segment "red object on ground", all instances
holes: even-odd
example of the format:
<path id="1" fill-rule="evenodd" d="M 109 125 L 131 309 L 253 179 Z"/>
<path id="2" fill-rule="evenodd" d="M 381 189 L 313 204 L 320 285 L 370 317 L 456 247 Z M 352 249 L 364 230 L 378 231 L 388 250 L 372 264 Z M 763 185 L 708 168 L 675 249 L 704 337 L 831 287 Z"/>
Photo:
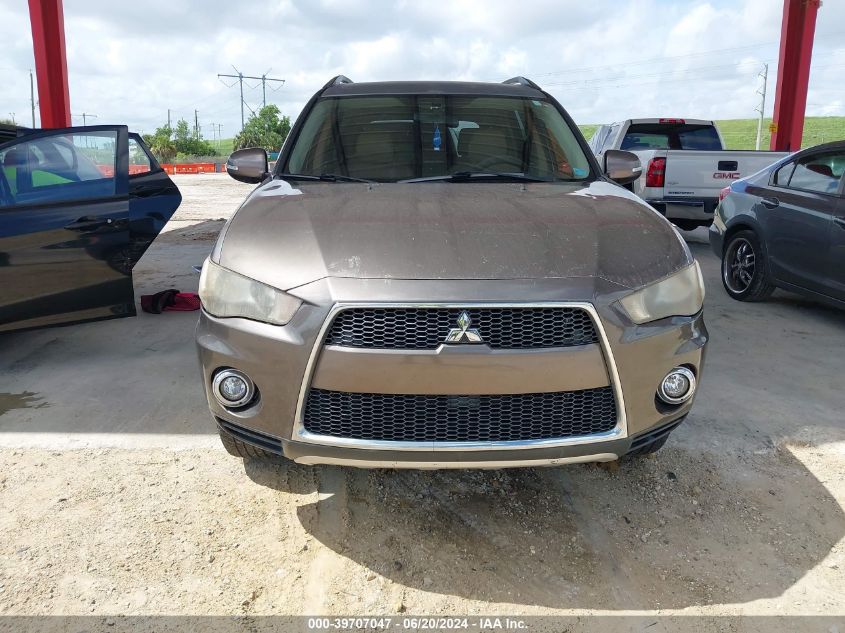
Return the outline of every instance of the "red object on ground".
<path id="1" fill-rule="evenodd" d="M 71 120 L 62 0 L 29 0 L 30 19 L 31 23 L 41 122 L 43 128 L 71 127 Z"/>
<path id="2" fill-rule="evenodd" d="M 175 295 L 173 299 L 173 303 L 167 305 L 162 309 L 165 311 L 195 311 L 200 309 L 201 303 L 198 294 L 194 293 L 182 293 L 180 292 Z"/>
<path id="3" fill-rule="evenodd" d="M 801 146 L 816 18 L 818 10 L 821 4 L 820 0 L 784 0 L 778 71 L 770 149 L 777 151 L 797 151 Z"/>
<path id="4" fill-rule="evenodd" d="M 141 305 L 144 312 L 155 314 L 159 314 L 164 311 L 195 311 L 200 309 L 201 303 L 198 294 L 190 292 L 184 293 L 176 289 L 170 289 L 151 295 L 145 295 L 141 296 Z"/>

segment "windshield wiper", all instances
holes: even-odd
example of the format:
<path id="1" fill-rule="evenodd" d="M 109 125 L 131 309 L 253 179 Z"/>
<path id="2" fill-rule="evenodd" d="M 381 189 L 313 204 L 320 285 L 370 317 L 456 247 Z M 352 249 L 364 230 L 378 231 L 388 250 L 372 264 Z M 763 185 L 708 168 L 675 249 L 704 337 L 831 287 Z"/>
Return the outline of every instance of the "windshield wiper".
<path id="1" fill-rule="evenodd" d="M 334 182 L 357 182 L 374 184 L 376 181 L 348 176 L 335 174 L 323 173 L 318 176 L 305 174 L 281 173 L 283 174 L 277 174 L 278 177 L 285 179 L 291 179 L 315 181 Z"/>
<path id="2" fill-rule="evenodd" d="M 500 172 L 465 172 L 467 171 L 444 175 L 400 180 L 399 183 L 413 183 L 438 181 L 457 182 L 462 182 L 477 179 L 521 181 L 522 182 L 556 182 L 551 179 L 546 179 L 517 172 L 512 173 Z"/>

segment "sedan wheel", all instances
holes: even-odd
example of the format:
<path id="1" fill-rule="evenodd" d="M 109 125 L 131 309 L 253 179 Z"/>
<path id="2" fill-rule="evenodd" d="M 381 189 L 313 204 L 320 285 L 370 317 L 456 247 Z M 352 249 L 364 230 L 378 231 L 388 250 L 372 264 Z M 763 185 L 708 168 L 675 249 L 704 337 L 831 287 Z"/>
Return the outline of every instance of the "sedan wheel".
<path id="1" fill-rule="evenodd" d="M 725 289 L 732 298 L 743 301 L 760 301 L 770 296 L 775 287 L 770 282 L 762 246 L 756 234 L 751 231 L 740 231 L 730 238 L 724 251 L 722 262 L 722 279 Z"/>

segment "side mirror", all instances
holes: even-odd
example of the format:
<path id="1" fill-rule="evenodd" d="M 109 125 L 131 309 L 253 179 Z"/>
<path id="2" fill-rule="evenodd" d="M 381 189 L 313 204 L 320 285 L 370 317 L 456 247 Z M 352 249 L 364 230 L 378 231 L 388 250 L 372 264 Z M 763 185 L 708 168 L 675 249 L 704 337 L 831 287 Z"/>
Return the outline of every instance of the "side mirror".
<path id="1" fill-rule="evenodd" d="M 262 148 L 247 148 L 233 152 L 229 157 L 226 164 L 227 173 L 233 178 L 239 181 L 249 183 L 258 183 L 264 180 L 269 173 L 268 157 L 266 151 Z"/>
<path id="2" fill-rule="evenodd" d="M 605 172 L 610 179 L 622 185 L 626 185 L 638 179 L 642 173 L 642 166 L 637 155 L 631 152 L 619 150 L 607 149 L 604 154 L 603 160 Z"/>

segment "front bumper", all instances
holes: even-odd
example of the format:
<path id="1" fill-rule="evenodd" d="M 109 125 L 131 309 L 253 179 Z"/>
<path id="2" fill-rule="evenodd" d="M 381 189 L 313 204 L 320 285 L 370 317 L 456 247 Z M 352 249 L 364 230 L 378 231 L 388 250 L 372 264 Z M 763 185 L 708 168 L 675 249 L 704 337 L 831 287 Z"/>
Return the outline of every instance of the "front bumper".
<path id="1" fill-rule="evenodd" d="M 505 297 L 525 295 L 526 282 L 450 282 L 447 287 L 457 296 L 444 296 L 443 283 L 357 280 L 319 282 L 301 292 L 306 302 L 289 325 L 278 327 L 242 319 L 219 319 L 202 312 L 196 333 L 208 405 L 223 429 L 244 441 L 306 464 L 324 463 L 363 466 L 427 468 L 458 468 L 528 466 L 612 460 L 628 452 L 635 438 L 674 423 L 689 412 L 693 400 L 672 408 L 655 400 L 656 387 L 669 370 L 683 364 L 700 377 L 708 335 L 701 315 L 666 319 L 646 325 L 634 325 L 610 303 L 601 307 L 588 303 L 601 330 L 605 345 L 527 354 L 504 354 L 456 346 L 445 353 L 428 355 L 347 353 L 321 346 L 331 311 L 343 303 L 383 304 L 398 295 L 426 305 L 461 304 L 502 301 Z M 405 393 L 524 393 L 582 389 L 606 385 L 616 387 L 619 423 L 611 432 L 553 440 L 482 443 L 395 443 L 315 436 L 302 427 L 303 408 L 310 388 L 356 392 Z M 226 366 L 245 372 L 255 382 L 259 396 L 253 404 L 237 411 L 222 407 L 208 390 L 215 372 Z M 525 305 L 546 305 L 554 300 L 585 305 L 576 296 L 596 289 L 566 285 L 571 297 L 561 296 L 559 279 L 530 283 L 536 301 L 524 300 Z M 450 391 L 450 380 L 461 383 Z"/>
<path id="2" fill-rule="evenodd" d="M 309 465 L 323 464 L 366 468 L 443 469 L 493 469 L 519 467 L 538 467 L 613 461 L 629 452 L 660 439 L 675 429 L 685 419 L 685 415 L 649 431 L 632 437 L 603 442 L 595 445 L 573 445 L 561 447 L 520 450 L 472 451 L 446 452 L 377 450 L 319 445 L 283 440 L 264 435 L 217 418 L 219 431 L 275 455 L 282 456 L 297 463 Z"/>

